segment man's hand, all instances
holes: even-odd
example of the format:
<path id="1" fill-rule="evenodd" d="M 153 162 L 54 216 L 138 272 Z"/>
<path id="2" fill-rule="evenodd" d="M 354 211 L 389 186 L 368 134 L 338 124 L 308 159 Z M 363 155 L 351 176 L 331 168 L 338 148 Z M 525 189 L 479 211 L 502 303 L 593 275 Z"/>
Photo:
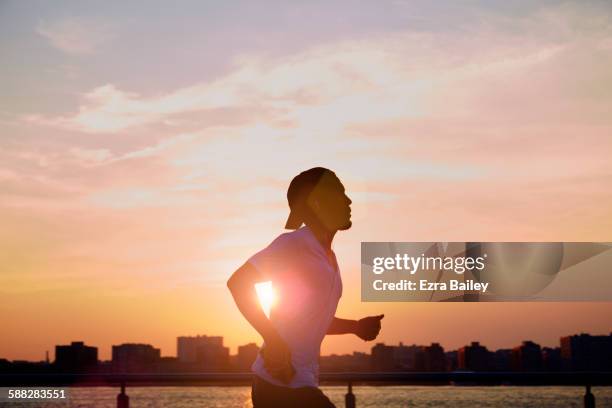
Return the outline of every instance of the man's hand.
<path id="1" fill-rule="evenodd" d="M 375 339 L 378 335 L 380 331 L 381 327 L 381 321 L 384 317 L 384 313 L 380 315 L 366 317 L 357 321 L 355 333 L 357 336 L 366 341 L 370 341 Z"/>
<path id="2" fill-rule="evenodd" d="M 273 337 L 265 340 L 265 345 L 261 352 L 266 370 L 271 376 L 286 384 L 289 384 L 295 374 L 295 370 L 291 363 L 291 354 L 288 346 L 280 336 L 273 336 Z"/>

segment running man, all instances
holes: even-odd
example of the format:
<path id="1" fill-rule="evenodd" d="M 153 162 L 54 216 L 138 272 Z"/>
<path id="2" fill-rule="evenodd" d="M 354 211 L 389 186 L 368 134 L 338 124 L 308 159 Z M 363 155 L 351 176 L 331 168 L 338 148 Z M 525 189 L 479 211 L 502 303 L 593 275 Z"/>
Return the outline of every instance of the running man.
<path id="1" fill-rule="evenodd" d="M 232 275 L 227 284 L 240 311 L 263 338 L 264 344 L 252 367 L 255 374 L 252 389 L 253 408 L 292 407 L 334 407 L 334 405 L 318 388 L 318 362 L 322 340 L 326 334 L 354 334 L 366 341 L 374 340 L 380 332 L 382 315 L 366 317 L 359 320 L 342 319 L 334 316 L 342 293 L 342 282 L 336 258 L 331 246 L 335 233 L 351 228 L 351 200 L 345 193 L 344 187 L 333 171 L 317 167 L 302 172 L 292 180 L 287 192 L 290 213 L 285 227 L 294 231 L 281 234 L 267 247 L 254 255 Z M 271 280 L 277 300 L 268 319 L 259 303 L 254 284 Z"/>

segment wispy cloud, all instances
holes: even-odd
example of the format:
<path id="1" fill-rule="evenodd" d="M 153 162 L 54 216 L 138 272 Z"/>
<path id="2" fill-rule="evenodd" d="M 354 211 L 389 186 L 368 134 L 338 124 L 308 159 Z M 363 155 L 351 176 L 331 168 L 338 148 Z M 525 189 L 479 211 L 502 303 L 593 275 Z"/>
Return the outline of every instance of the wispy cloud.
<path id="1" fill-rule="evenodd" d="M 444 100 L 448 100 L 448 93 L 457 94 L 452 88 L 454 84 L 470 81 L 476 85 L 484 79 L 513 74 L 553 59 L 564 50 L 562 46 L 506 45 L 507 50 L 494 49 L 476 61 L 470 60 L 460 64 L 430 69 L 435 54 L 415 64 L 411 56 L 417 52 L 423 39 L 411 34 L 401 34 L 366 42 L 344 42 L 317 48 L 273 61 L 253 59 L 242 60 L 237 69 L 214 81 L 189 86 L 163 95 L 145 96 L 121 89 L 112 84 L 102 85 L 84 94 L 77 112 L 69 115 L 50 117 L 34 114 L 23 117 L 29 122 L 90 133 L 120 132 L 133 127 L 153 124 L 170 125 L 182 123 L 180 115 L 216 110 L 227 109 L 256 112 L 252 119 L 275 123 L 280 126 L 316 121 L 336 130 L 351 122 L 384 119 L 428 116 L 435 111 L 440 112 L 439 95 L 444 90 Z M 432 47 L 441 47 L 445 38 L 429 38 Z M 232 122 L 243 124 L 241 120 L 228 120 L 228 125 Z"/>
<path id="2" fill-rule="evenodd" d="M 102 45 L 112 39 L 114 35 L 111 25 L 96 19 L 77 17 L 70 17 L 59 20 L 49 22 L 45 21 L 41 21 L 36 29 L 37 33 L 46 39 L 52 46 L 61 51 L 68 54 L 77 55 L 92 54 Z"/>

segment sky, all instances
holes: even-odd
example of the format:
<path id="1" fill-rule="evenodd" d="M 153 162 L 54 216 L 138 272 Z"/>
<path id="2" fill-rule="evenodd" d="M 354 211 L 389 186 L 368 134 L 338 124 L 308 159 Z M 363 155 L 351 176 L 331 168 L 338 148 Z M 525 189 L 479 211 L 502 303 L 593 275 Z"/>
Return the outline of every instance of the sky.
<path id="1" fill-rule="evenodd" d="M 335 170 L 352 200 L 353 228 L 337 235 L 334 244 L 345 285 L 337 316 L 349 318 L 385 313 L 379 342 L 428 344 L 435 340 L 451 350 L 477 339 L 490 348 L 512 347 L 529 338 L 547 346 L 558 345 L 560 336 L 581 332 L 608 334 L 612 329 L 611 303 L 365 303 L 360 301 L 360 241 L 612 241 L 612 136 L 612 7 L 609 2 L 401 1 L 383 2 L 225 2 L 173 1 L 90 2 L 0 1 L 0 268 L 0 358 L 42 360 L 47 349 L 53 359 L 55 345 L 78 340 L 99 347 L 99 359 L 110 359 L 111 344 L 142 342 L 161 348 L 163 356 L 176 355 L 176 336 L 203 334 L 222 335 L 234 354 L 238 345 L 262 341 L 235 308 L 225 281 L 245 260 L 281 234 L 288 211 L 285 195 L 290 178 L 305 169 L 321 165 Z M 373 345 L 351 336 L 329 336 L 323 343 L 322 354 L 367 351 Z"/>

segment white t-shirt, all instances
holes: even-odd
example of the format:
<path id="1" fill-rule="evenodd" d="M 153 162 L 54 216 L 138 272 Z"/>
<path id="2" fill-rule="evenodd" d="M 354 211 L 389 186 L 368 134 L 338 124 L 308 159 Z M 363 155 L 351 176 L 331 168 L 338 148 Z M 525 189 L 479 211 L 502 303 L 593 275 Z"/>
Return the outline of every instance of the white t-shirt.
<path id="1" fill-rule="evenodd" d="M 297 230 L 280 235 L 267 247 L 253 256 L 248 260 L 265 278 L 270 280 L 276 294 L 276 303 L 270 311 L 270 321 L 287 344 L 291 352 L 292 363 L 296 373 L 291 382 L 286 384 L 274 378 L 266 371 L 261 353 L 252 366 L 253 372 L 266 381 L 276 385 L 294 388 L 303 387 L 316 387 L 318 383 L 320 346 L 334 317 L 342 291 L 341 277 L 336 265 L 331 264 L 323 247 L 308 227 L 304 226 Z"/>

